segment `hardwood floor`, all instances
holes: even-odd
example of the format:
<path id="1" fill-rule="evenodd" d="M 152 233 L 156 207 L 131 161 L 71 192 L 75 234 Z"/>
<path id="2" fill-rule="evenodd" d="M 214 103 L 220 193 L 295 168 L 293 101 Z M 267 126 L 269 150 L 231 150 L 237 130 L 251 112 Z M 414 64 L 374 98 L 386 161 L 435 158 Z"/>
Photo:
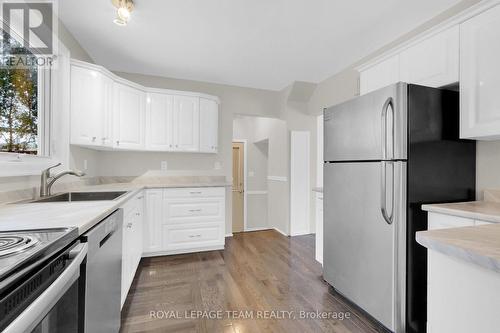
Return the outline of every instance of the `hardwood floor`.
<path id="1" fill-rule="evenodd" d="M 122 332 L 236 332 L 240 333 L 277 332 L 384 332 L 381 328 L 334 293 L 323 280 L 321 266 L 314 259 L 314 235 L 286 238 L 274 230 L 236 234 L 231 238 L 226 238 L 226 250 L 163 257 L 143 258 L 122 311 Z M 311 316 L 318 311 L 332 319 L 301 319 L 301 311 L 305 311 Z"/>

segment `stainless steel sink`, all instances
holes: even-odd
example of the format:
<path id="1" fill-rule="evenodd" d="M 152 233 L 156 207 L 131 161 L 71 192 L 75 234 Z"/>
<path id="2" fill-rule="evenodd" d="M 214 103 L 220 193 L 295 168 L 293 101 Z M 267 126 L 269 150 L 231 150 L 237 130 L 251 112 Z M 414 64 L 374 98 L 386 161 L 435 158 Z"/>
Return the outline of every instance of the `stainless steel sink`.
<path id="1" fill-rule="evenodd" d="M 88 201 L 97 201 L 114 200 L 127 193 L 127 191 L 112 191 L 108 192 L 68 192 L 55 195 L 48 197 L 43 198 L 32 201 L 34 203 L 60 202 L 65 202 Z"/>

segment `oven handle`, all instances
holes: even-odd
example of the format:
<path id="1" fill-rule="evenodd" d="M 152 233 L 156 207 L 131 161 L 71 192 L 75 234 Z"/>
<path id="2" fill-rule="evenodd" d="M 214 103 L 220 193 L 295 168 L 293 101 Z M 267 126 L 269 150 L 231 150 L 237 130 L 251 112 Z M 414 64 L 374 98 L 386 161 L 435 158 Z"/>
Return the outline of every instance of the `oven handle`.
<path id="1" fill-rule="evenodd" d="M 86 257 L 88 251 L 88 247 L 87 243 L 80 243 L 71 250 L 69 254 L 72 261 L 56 280 L 37 298 L 13 321 L 5 329 L 3 333 L 31 332 L 43 319 L 50 311 L 53 307 L 66 292 L 80 276 L 80 267 Z"/>

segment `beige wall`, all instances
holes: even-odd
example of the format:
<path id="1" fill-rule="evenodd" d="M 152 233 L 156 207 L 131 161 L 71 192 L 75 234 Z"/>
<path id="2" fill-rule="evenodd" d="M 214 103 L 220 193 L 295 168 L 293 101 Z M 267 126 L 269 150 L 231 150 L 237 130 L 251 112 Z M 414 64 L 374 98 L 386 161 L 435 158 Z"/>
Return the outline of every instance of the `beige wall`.
<path id="1" fill-rule="evenodd" d="M 248 179 L 248 190 L 267 190 L 267 196 L 259 195 L 247 195 L 247 219 L 249 227 L 266 227 L 275 228 L 286 234 L 289 234 L 289 189 L 288 172 L 289 168 L 288 145 L 288 128 L 284 120 L 274 118 L 239 116 L 235 116 L 233 131 L 235 139 L 247 139 L 248 165 L 248 170 L 259 170 L 254 177 Z M 286 177 L 288 181 L 268 180 L 268 176 Z M 257 221 L 265 219 L 262 214 L 267 205 L 266 225 Z M 267 152 L 266 158 L 262 158 L 263 151 Z"/>

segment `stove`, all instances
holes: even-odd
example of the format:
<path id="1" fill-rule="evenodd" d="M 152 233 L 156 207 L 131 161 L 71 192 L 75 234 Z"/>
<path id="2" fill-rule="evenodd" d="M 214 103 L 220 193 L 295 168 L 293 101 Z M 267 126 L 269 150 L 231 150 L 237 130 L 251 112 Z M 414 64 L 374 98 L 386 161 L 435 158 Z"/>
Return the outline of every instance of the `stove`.
<path id="1" fill-rule="evenodd" d="M 13 231 L 0 231 L 0 314 L 0 331 L 4 330 L 34 302 L 63 273 L 72 260 L 70 253 L 78 244 L 78 228 L 55 228 L 51 229 Z M 17 326 L 8 330 L 10 332 L 27 331 L 39 332 L 31 328 L 19 330 Z M 67 299 L 74 303 L 73 299 L 77 298 L 75 290 Z M 16 325 L 24 325 L 24 319 L 19 319 Z M 49 315 L 48 321 L 54 320 Z M 69 301 L 62 302 L 67 305 Z M 49 311 L 48 308 L 42 311 Z"/>
<path id="2" fill-rule="evenodd" d="M 56 228 L 52 229 L 27 230 L 17 231 L 0 231 L 0 294 L 6 288 L 24 275 L 29 269 L 33 269 L 37 263 L 43 262 L 45 258 L 49 258 L 78 238 L 78 232 L 77 228 Z"/>

